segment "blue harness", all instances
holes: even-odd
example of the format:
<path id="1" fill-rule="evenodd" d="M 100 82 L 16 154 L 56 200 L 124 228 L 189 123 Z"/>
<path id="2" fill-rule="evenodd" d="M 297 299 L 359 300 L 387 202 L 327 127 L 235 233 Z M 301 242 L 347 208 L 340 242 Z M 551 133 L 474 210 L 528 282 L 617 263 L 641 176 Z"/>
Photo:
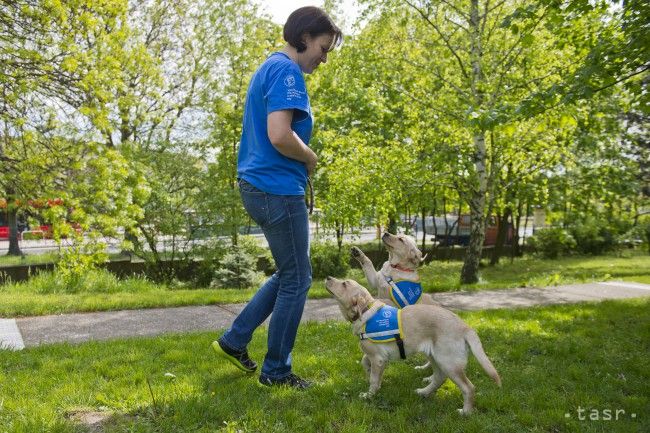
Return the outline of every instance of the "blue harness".
<path id="1" fill-rule="evenodd" d="M 420 283 L 407 280 L 394 281 L 390 276 L 385 276 L 386 281 L 391 287 L 390 295 L 393 302 L 401 308 L 403 308 L 408 305 L 416 304 L 420 299 L 422 295 L 422 287 Z"/>
<path id="2" fill-rule="evenodd" d="M 402 338 L 403 332 L 402 333 L 401 310 L 391 306 L 385 305 L 369 318 L 363 326 L 362 332 L 360 335 L 361 340 L 368 340 L 374 343 L 385 343 L 395 341 L 400 351 L 401 358 L 405 360 L 405 355 Z"/>

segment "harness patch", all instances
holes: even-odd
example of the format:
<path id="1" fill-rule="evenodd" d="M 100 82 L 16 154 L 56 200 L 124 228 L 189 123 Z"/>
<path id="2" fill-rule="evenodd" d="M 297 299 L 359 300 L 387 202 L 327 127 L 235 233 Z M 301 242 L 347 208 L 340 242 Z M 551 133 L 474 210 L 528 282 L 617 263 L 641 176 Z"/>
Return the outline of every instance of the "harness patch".
<path id="1" fill-rule="evenodd" d="M 423 293 L 421 283 L 407 280 L 394 281 L 392 278 L 387 276 L 386 280 L 391 287 L 390 295 L 392 300 L 401 308 L 403 308 L 408 305 L 416 304 L 420 299 Z"/>
<path id="2" fill-rule="evenodd" d="M 395 341 L 403 335 L 402 331 L 401 314 L 401 310 L 391 306 L 385 305 L 375 313 L 364 325 L 363 330 L 361 335 L 361 339 L 367 339 L 376 343 L 383 343 Z"/>

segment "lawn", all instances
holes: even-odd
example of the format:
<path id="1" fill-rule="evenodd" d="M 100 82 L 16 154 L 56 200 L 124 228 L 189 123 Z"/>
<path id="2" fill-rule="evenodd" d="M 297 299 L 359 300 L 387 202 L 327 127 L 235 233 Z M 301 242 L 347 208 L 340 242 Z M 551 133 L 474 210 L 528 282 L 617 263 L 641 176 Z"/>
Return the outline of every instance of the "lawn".
<path id="1" fill-rule="evenodd" d="M 84 275 L 74 286 L 63 285 L 56 275 L 51 273 L 37 276 L 24 283 L 0 285 L 0 317 L 14 317 L 94 311 L 248 302 L 257 288 L 241 290 L 231 289 L 198 289 L 181 284 L 173 285 L 159 285 L 145 279 L 133 278 L 121 281 L 105 271 L 94 271 Z M 461 285 L 458 280 L 463 262 L 455 261 L 444 262 L 440 261 L 432 262 L 421 268 L 420 272 L 424 290 L 431 293 L 458 290 L 505 289 L 519 287 L 540 287 L 581 282 L 613 280 L 633 281 L 650 284 L 650 255 L 629 252 L 625 255 L 567 257 L 556 260 L 543 260 L 530 256 L 517 259 L 513 262 L 506 260 L 494 267 L 486 266 L 481 269 L 481 282 L 471 285 Z M 316 279 L 308 295 L 313 299 L 329 297 L 322 280 Z M 351 269 L 348 276 L 366 284 L 361 269 Z"/>
<path id="2" fill-rule="evenodd" d="M 374 399 L 365 402 L 357 396 L 368 387 L 359 362 L 361 352 L 348 324 L 342 322 L 310 323 L 301 327 L 294 352 L 295 371 L 317 383 L 305 393 L 288 389 L 269 389 L 257 384 L 257 375 L 247 376 L 215 356 L 209 346 L 217 333 L 200 333 L 71 345 L 61 344 L 26 349 L 20 352 L 0 352 L 0 432 L 88 432 L 81 419 L 98 419 L 93 432 L 279 432 L 475 432 L 650 432 L 650 356 L 650 300 L 629 300 L 587 304 L 461 313 L 462 317 L 478 331 L 487 352 L 504 381 L 500 390 L 482 371 L 472 357 L 467 373 L 477 388 L 476 413 L 466 419 L 455 412 L 463 404 L 459 390 L 448 380 L 436 394 L 424 400 L 413 392 L 426 373 L 412 369 L 422 358 L 391 364 L 385 374 L 382 388 Z M 249 347 L 253 359 L 262 360 L 265 349 L 265 328 L 258 331 Z"/>

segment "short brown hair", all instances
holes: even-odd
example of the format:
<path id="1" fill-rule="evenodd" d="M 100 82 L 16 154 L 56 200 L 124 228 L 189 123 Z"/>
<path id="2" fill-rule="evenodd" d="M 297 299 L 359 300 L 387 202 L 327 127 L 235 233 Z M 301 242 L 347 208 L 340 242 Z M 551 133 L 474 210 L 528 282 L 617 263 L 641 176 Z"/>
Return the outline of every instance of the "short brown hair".
<path id="1" fill-rule="evenodd" d="M 330 49 L 333 49 L 340 44 L 343 38 L 342 32 L 334 23 L 327 13 L 320 8 L 313 6 L 308 6 L 297 9 L 291 13 L 286 22 L 283 29 L 283 37 L 285 41 L 298 50 L 298 52 L 302 52 L 307 48 L 302 38 L 306 32 L 312 37 L 316 37 L 325 34 L 330 34 L 334 37 Z"/>

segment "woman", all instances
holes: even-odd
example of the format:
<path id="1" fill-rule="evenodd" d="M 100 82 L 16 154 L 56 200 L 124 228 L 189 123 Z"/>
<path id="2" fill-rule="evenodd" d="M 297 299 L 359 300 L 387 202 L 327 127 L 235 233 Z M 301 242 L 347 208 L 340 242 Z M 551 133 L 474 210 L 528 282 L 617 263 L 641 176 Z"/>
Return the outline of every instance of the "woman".
<path id="1" fill-rule="evenodd" d="M 260 383 L 270 386 L 285 385 L 300 389 L 308 388 L 311 383 L 293 374 L 291 354 L 311 281 L 311 267 L 309 253 L 309 227 L 304 195 L 308 177 L 315 169 L 318 158 L 308 145 L 311 136 L 313 121 L 303 73 L 310 74 L 322 63 L 327 62 L 327 53 L 340 44 L 342 37 L 341 31 L 324 11 L 316 7 L 304 7 L 292 12 L 284 27 L 283 34 L 286 44 L 283 51 L 272 53 L 254 74 L 248 88 L 238 160 L 239 188 L 244 207 L 251 217 L 262 229 L 273 255 L 277 271 L 259 290 L 234 321 L 231 328 L 211 345 L 215 351 L 226 358 L 243 371 L 254 372 L 258 365 L 248 357 L 247 348 L 254 331 L 272 313 L 268 333 L 267 351 L 259 379 Z"/>

